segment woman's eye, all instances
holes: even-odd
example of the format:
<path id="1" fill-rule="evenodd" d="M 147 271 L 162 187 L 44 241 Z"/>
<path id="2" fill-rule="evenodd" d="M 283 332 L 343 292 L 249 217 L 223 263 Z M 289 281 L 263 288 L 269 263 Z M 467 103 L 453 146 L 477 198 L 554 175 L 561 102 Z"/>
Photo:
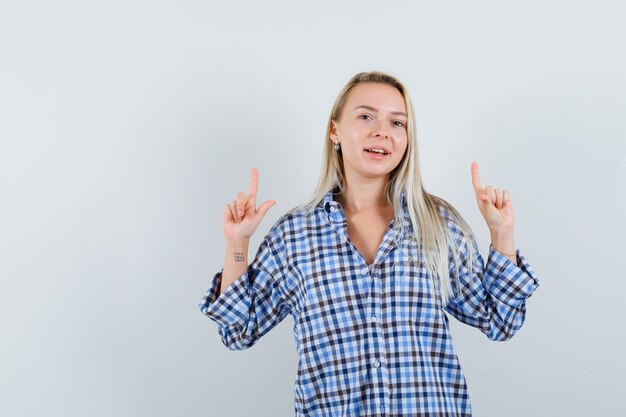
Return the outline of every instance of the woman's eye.
<path id="1" fill-rule="evenodd" d="M 360 118 L 358 119 L 364 120 L 371 117 L 370 115 L 366 114 L 362 114 L 358 116 Z M 403 122 L 399 121 L 395 121 L 392 123 L 394 123 L 399 127 L 405 127 L 405 125 Z"/>

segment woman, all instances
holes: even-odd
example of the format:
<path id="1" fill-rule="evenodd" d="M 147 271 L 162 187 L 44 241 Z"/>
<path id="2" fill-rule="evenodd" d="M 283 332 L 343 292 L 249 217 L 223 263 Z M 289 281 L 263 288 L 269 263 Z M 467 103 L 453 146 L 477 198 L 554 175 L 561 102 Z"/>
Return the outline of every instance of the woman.
<path id="1" fill-rule="evenodd" d="M 213 277 L 210 288 L 198 308 L 218 324 L 223 343 L 230 349 L 247 349 L 291 313 L 294 319 L 294 339 L 300 359 L 294 388 L 296 416 L 428 415 L 433 416 L 471 416 L 471 408 L 466 383 L 449 334 L 447 313 L 483 332 L 491 340 L 508 340 L 521 328 L 525 317 L 525 301 L 539 285 L 536 276 L 513 242 L 514 215 L 509 192 L 481 184 L 476 163 L 471 164 L 472 181 L 478 205 L 492 236 L 487 264 L 481 258 L 471 228 L 448 202 L 425 191 L 421 181 L 412 106 L 407 91 L 398 80 L 383 72 L 357 73 L 338 95 L 329 119 L 321 177 L 312 199 L 283 215 L 264 238 L 250 267 L 247 263 L 248 241 L 274 200 L 256 206 L 258 172 L 253 168 L 249 191 L 224 207 L 223 219 L 227 250 L 223 269 Z"/>

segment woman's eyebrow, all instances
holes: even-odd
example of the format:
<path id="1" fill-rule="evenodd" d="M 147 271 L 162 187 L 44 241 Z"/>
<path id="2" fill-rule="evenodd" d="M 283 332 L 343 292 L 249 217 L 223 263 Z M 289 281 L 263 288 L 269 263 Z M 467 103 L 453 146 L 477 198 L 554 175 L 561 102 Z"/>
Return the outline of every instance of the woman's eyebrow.
<path id="1" fill-rule="evenodd" d="M 362 108 L 372 111 L 376 112 L 379 110 L 375 108 L 367 105 L 361 105 L 354 108 L 354 110 L 356 110 Z M 391 114 L 405 116 L 403 117 L 407 117 L 406 113 L 396 111 L 398 112 L 391 112 Z"/>

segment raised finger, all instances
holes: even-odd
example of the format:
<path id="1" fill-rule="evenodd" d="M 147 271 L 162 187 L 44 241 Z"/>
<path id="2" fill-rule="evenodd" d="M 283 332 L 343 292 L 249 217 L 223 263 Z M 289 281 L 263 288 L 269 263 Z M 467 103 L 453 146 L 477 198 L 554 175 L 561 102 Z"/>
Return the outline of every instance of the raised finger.
<path id="1" fill-rule="evenodd" d="M 258 188 L 258 170 L 252 167 L 251 172 L 250 184 L 248 192 L 248 205 L 254 210 L 256 210 L 256 200 Z"/>
<path id="2" fill-rule="evenodd" d="M 473 162 L 471 165 L 472 183 L 474 188 L 477 193 L 483 189 L 482 183 L 481 183 L 479 175 L 479 167 L 477 162 Z"/>

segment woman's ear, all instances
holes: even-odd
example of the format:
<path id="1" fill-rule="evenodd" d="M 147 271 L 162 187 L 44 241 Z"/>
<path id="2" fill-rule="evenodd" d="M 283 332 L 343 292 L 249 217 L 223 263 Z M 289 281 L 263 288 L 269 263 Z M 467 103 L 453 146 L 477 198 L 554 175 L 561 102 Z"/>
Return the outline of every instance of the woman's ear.
<path id="1" fill-rule="evenodd" d="M 334 120 L 331 120 L 330 123 L 330 130 L 329 128 L 330 134 L 330 139 L 334 142 L 336 143 L 339 138 L 339 137 L 337 134 L 337 127 Z"/>

